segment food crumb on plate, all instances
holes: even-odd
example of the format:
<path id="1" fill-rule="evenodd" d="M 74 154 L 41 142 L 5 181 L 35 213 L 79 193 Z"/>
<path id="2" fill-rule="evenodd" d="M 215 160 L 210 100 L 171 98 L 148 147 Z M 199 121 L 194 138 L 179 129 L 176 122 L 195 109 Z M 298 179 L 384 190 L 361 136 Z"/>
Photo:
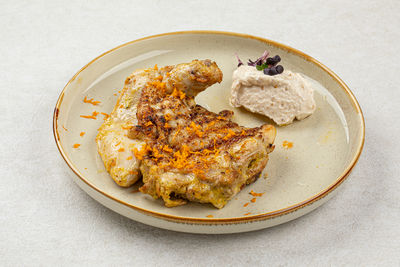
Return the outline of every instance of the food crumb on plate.
<path id="1" fill-rule="evenodd" d="M 79 148 L 80 146 L 81 145 L 77 143 L 73 145 L 73 148 Z"/>
<path id="2" fill-rule="evenodd" d="M 329 142 L 330 140 L 331 138 L 332 140 L 332 133 L 333 133 L 330 129 L 328 132 L 320 137 L 318 141 L 318 144 L 325 144 Z"/>
<path id="3" fill-rule="evenodd" d="M 289 149 L 293 147 L 293 142 L 290 142 L 285 140 L 285 142 L 284 140 L 282 146 L 287 149 Z"/>
<path id="4" fill-rule="evenodd" d="M 205 217 L 209 218 L 213 218 L 215 216 L 211 215 L 208 215 Z"/>

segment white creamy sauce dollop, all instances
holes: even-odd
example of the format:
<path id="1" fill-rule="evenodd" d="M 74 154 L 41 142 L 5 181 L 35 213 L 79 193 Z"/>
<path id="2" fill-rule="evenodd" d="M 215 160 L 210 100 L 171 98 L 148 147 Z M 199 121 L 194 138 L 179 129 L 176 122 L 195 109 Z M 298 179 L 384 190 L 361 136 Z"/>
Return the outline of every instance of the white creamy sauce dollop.
<path id="1" fill-rule="evenodd" d="M 313 95 L 313 89 L 303 77 L 299 74 L 286 70 L 281 74 L 273 76 L 266 75 L 261 71 L 257 70 L 255 67 L 242 65 L 235 70 L 233 74 L 233 82 L 231 92 L 230 102 L 233 107 L 238 107 L 242 106 L 252 112 L 264 115 L 272 119 L 279 125 L 291 124 L 296 117 L 299 120 L 303 119 L 315 112 L 316 106 Z"/>

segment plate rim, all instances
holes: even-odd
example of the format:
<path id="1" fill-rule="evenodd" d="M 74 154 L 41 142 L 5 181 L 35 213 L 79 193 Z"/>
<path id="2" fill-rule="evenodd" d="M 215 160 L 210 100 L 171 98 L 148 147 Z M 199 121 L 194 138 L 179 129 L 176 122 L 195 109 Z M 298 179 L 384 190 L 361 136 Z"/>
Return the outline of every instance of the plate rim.
<path id="1" fill-rule="evenodd" d="M 323 198 L 335 190 L 338 186 L 344 182 L 358 161 L 364 146 L 365 140 L 365 121 L 363 113 L 357 99 L 347 85 L 330 69 L 312 57 L 306 54 L 301 51 L 281 43 L 265 38 L 242 33 L 224 31 L 204 30 L 191 30 L 189 31 L 179 31 L 163 33 L 144 37 L 122 44 L 107 51 L 98 56 L 85 65 L 77 72 L 73 76 L 67 83 L 60 94 L 56 103 L 53 114 L 53 135 L 58 149 L 65 162 L 78 178 L 100 194 L 110 199 L 144 214 L 174 222 L 184 223 L 216 225 L 246 223 L 256 221 L 263 221 L 291 213 L 310 205 Z M 348 96 L 354 108 L 360 116 L 361 122 L 361 133 L 357 151 L 348 165 L 332 184 L 311 197 L 300 202 L 281 209 L 269 212 L 247 216 L 227 218 L 197 218 L 171 215 L 153 211 L 136 206 L 125 202 L 103 191 L 87 180 L 69 159 L 60 142 L 60 136 L 58 132 L 58 123 L 59 109 L 68 86 L 75 80 L 78 75 L 97 60 L 118 49 L 135 43 L 150 39 L 172 35 L 185 35 L 188 34 L 209 34 L 231 36 L 235 37 L 252 39 L 267 43 L 302 57 L 306 60 L 316 65 L 323 70 L 336 81 Z"/>

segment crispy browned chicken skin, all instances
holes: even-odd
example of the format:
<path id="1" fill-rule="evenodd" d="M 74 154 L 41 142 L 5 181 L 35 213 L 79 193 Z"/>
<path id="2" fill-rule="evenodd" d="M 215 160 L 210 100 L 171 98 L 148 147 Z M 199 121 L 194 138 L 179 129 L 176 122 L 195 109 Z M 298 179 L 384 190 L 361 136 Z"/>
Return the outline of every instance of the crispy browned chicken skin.
<path id="1" fill-rule="evenodd" d="M 131 94 L 130 102 L 121 108 L 136 110 L 136 116 L 133 123 L 124 123 L 129 125 L 127 137 L 137 145 L 130 146 L 135 159 L 135 163 L 139 168 L 143 178 L 144 185 L 140 188 L 141 192 L 149 194 L 155 198 L 161 197 L 164 201 L 166 206 L 170 207 L 185 204 L 187 200 L 211 204 L 220 209 L 246 185 L 256 180 L 266 166 L 268 159 L 268 153 L 273 152 L 273 143 L 275 136 L 275 128 L 269 124 L 254 128 L 244 128 L 230 120 L 234 112 L 224 110 L 217 114 L 207 110 L 195 103 L 194 97 L 209 86 L 222 80 L 222 74 L 215 62 L 195 60 L 189 63 L 145 70 L 146 82 L 143 82 L 143 71 L 132 74 L 126 81 L 123 94 Z"/>

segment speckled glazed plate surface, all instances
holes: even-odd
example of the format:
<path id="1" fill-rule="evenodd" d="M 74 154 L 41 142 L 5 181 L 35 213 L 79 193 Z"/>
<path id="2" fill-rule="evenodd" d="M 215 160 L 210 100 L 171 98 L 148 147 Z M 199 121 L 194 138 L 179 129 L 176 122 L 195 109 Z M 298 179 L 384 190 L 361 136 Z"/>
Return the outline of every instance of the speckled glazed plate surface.
<path id="1" fill-rule="evenodd" d="M 319 62 L 297 50 L 266 39 L 236 33 L 201 31 L 162 34 L 141 39 L 120 46 L 107 52 L 93 60 L 75 74 L 65 87 L 57 101 L 54 116 L 54 132 L 56 143 L 77 184 L 92 197 L 109 208 L 136 221 L 162 228 L 185 232 L 218 234 L 250 231 L 277 225 L 299 217 L 318 207 L 330 198 L 346 178 L 358 160 L 364 143 L 364 119 L 360 108 L 355 98 L 347 86 L 332 72 Z M 233 54 L 238 53 L 242 59 L 258 57 L 265 50 L 281 55 L 284 68 L 304 74 L 314 87 L 317 109 L 312 116 L 284 127 L 277 127 L 276 147 L 265 170 L 267 177 L 263 177 L 245 188 L 223 208 L 219 210 L 210 205 L 193 203 L 173 208 L 165 208 L 161 200 L 154 200 L 150 196 L 137 192 L 137 186 L 122 188 L 116 185 L 105 170 L 96 149 L 95 138 L 98 129 L 102 122 L 102 114 L 98 115 L 96 120 L 83 118 L 79 115 L 90 115 L 93 111 L 110 113 L 117 99 L 118 92 L 123 86 L 125 78 L 135 69 L 189 62 L 193 59 L 210 59 L 216 61 L 224 76 L 222 83 L 214 85 L 195 98 L 199 104 L 215 112 L 226 108 L 235 111 L 234 121 L 246 126 L 258 126 L 263 123 L 270 122 L 267 118 L 249 113 L 244 110 L 230 107 L 228 99 L 230 91 L 232 73 L 238 64 Z M 102 103 L 96 106 L 83 102 L 84 96 Z M 252 202 L 251 190 L 264 194 Z M 294 143 L 292 148 L 283 146 L 284 141 Z M 79 148 L 73 148 L 74 144 L 80 144 Z M 81 131 L 86 133 L 80 136 Z"/>

